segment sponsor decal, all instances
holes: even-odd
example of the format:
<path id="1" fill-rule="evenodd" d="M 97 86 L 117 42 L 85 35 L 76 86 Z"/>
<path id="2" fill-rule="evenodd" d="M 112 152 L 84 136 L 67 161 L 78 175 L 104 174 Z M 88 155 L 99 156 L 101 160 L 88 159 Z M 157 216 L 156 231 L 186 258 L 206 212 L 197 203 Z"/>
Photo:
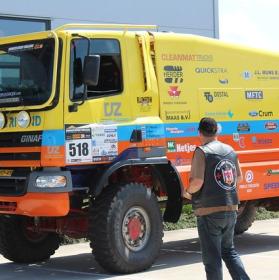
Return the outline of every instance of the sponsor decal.
<path id="1" fill-rule="evenodd" d="M 196 147 L 196 145 L 193 145 L 189 143 L 185 143 L 187 144 L 176 144 L 176 151 L 179 152 L 183 152 L 190 153 L 195 151 Z"/>
<path id="2" fill-rule="evenodd" d="M 183 152 L 190 153 L 195 151 L 196 147 L 196 145 L 193 145 L 189 143 L 183 144 L 177 143 L 174 141 L 168 141 L 167 144 L 167 148 L 168 152 Z"/>
<path id="3" fill-rule="evenodd" d="M 143 112 L 147 112 L 151 110 L 152 101 L 152 97 L 137 97 L 137 104 L 141 105 L 140 106 L 140 111 Z"/>
<path id="4" fill-rule="evenodd" d="M 265 129 L 270 130 L 274 130 L 278 128 L 276 127 L 278 127 L 276 122 L 268 121 L 270 122 L 266 122 L 264 126 L 265 126 Z"/>
<path id="5" fill-rule="evenodd" d="M 239 134 L 240 133 L 233 133 L 233 140 L 238 143 L 239 147 L 242 149 L 244 149 L 246 147 L 245 142 L 245 138 L 244 136 Z"/>
<path id="6" fill-rule="evenodd" d="M 256 100 L 263 99 L 263 91 L 256 91 L 248 90 L 250 91 L 245 91 L 245 98 L 249 100 Z"/>
<path id="7" fill-rule="evenodd" d="M 105 102 L 104 105 L 104 115 L 107 117 L 116 116 L 114 117 L 122 116 L 122 114 L 120 110 L 121 108 L 121 103 L 119 102 Z"/>
<path id="8" fill-rule="evenodd" d="M 237 127 L 237 131 L 240 132 L 248 132 L 250 131 L 250 127 L 248 123 L 246 122 L 244 123 L 238 123 Z"/>
<path id="9" fill-rule="evenodd" d="M 91 140 L 91 129 L 89 128 L 68 128 L 65 135 L 66 137 L 66 162 L 69 163 L 87 162 L 91 162 L 92 160 L 92 152 L 91 147 L 92 149 Z"/>
<path id="10" fill-rule="evenodd" d="M 168 90 L 168 93 L 170 97 L 174 98 L 178 98 L 180 95 L 181 91 L 179 89 L 178 91 L 178 86 L 170 86 Z"/>
<path id="11" fill-rule="evenodd" d="M 279 175 L 279 169 L 268 169 L 267 172 L 267 176 L 275 175 Z"/>
<path id="12" fill-rule="evenodd" d="M 215 92 L 210 93 L 212 92 L 204 92 L 204 96 L 207 101 L 211 103 L 212 102 L 214 101 L 214 98 L 224 98 L 229 97 L 228 93 L 225 91 L 213 91 Z"/>
<path id="13" fill-rule="evenodd" d="M 269 145 L 273 143 L 272 139 L 270 138 L 261 138 L 254 136 L 252 138 L 252 143 L 254 144 L 265 145 Z"/>
<path id="14" fill-rule="evenodd" d="M 245 80 L 250 80 L 252 77 L 252 73 L 248 70 L 244 70 L 242 73 L 242 78 Z"/>
<path id="15" fill-rule="evenodd" d="M 225 111 L 211 112 L 205 112 L 205 116 L 208 117 L 226 117 L 233 118 L 234 114 L 230 109 L 229 111 Z"/>
<path id="16" fill-rule="evenodd" d="M 273 112 L 271 111 L 264 111 L 261 110 L 257 111 L 251 111 L 249 112 L 249 116 L 254 117 L 271 117 L 273 116 Z"/>
<path id="17" fill-rule="evenodd" d="M 191 111 L 189 110 L 187 111 L 165 111 L 166 120 L 178 121 L 181 120 L 187 120 L 191 119 Z"/>
<path id="18" fill-rule="evenodd" d="M 183 70 L 181 66 L 164 66 L 164 78 L 166 83 L 182 83 L 183 81 Z"/>
<path id="19" fill-rule="evenodd" d="M 272 183 L 268 183 L 264 184 L 264 190 L 268 190 L 279 189 L 279 182 L 274 182 Z"/>
<path id="20" fill-rule="evenodd" d="M 263 80 L 261 81 L 268 80 L 278 80 L 279 78 L 279 69 L 265 69 L 263 70 L 255 70 L 254 73 L 255 77 L 259 80 Z"/>
<path id="21" fill-rule="evenodd" d="M 246 183 L 252 183 L 253 179 L 254 179 L 254 175 L 252 171 L 251 170 L 247 170 L 245 173 L 245 179 Z"/>
<path id="22" fill-rule="evenodd" d="M 161 56 L 162 60 L 165 61 L 209 61 L 213 61 L 213 55 L 209 54 L 171 54 L 163 53 Z"/>
<path id="23" fill-rule="evenodd" d="M 0 177 L 10 177 L 12 174 L 14 170 L 8 169 L 0 169 Z"/>
<path id="24" fill-rule="evenodd" d="M 184 132 L 185 131 L 176 127 L 166 127 L 166 131 L 171 134 L 183 134 Z"/>
<path id="25" fill-rule="evenodd" d="M 218 67 L 198 67 L 194 69 L 197 74 L 211 74 L 226 73 L 228 72 L 226 68 Z"/>
<path id="26" fill-rule="evenodd" d="M 222 84 L 228 84 L 229 83 L 228 79 L 219 79 L 219 83 Z"/>
<path id="27" fill-rule="evenodd" d="M 176 152 L 176 145 L 175 141 L 168 141 L 167 144 L 167 151 L 170 152 Z"/>
<path id="28" fill-rule="evenodd" d="M 0 92 L 0 104 L 11 103 L 17 103 L 22 101 L 22 93 L 20 92 L 11 91 L 7 92 Z"/>
<path id="29" fill-rule="evenodd" d="M 236 188 L 236 180 L 237 176 L 236 167 L 234 163 L 229 160 L 221 160 L 216 166 L 214 172 L 214 177 L 217 184 L 222 188 L 226 190 L 232 190 Z"/>
<path id="30" fill-rule="evenodd" d="M 35 134 L 31 135 L 22 135 L 20 141 L 22 143 L 41 143 L 42 139 L 42 135 L 40 134 Z"/>
<path id="31" fill-rule="evenodd" d="M 156 139 L 161 138 L 164 134 L 164 130 L 163 126 L 159 125 L 151 125 L 147 124 L 146 126 L 145 124 L 145 135 L 146 139 Z"/>
<path id="32" fill-rule="evenodd" d="M 256 111 L 250 111 L 249 114 L 249 116 L 254 117 L 258 116 L 258 112 Z"/>

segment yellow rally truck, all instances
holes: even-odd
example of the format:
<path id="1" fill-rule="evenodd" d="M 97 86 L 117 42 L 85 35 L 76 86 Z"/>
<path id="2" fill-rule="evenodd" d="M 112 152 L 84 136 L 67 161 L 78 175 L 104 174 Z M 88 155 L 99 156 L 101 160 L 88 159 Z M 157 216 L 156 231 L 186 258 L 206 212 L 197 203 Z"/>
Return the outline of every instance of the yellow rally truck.
<path id="1" fill-rule="evenodd" d="M 151 266 L 160 251 L 163 234 L 162 220 L 176 223 L 180 217 L 183 201 L 181 191 L 187 187 L 192 154 L 199 143 L 197 127 L 200 118 L 205 116 L 214 117 L 218 122 L 220 139 L 232 145 L 238 153 L 245 179 L 239 186 L 241 203 L 236 232 L 241 233 L 250 226 L 254 218 L 256 206 L 262 205 L 270 210 L 278 210 L 279 182 L 279 162 L 278 111 L 277 104 L 279 100 L 279 55 L 223 43 L 217 40 L 188 35 L 156 32 L 154 26 L 104 25 L 69 24 L 51 31 L 0 38 L 0 254 L 13 262 L 28 263 L 47 260 L 58 247 L 63 235 L 75 238 L 88 238 L 96 259 L 107 271 L 129 273 L 143 270 Z M 164 204 L 162 216 L 159 201 Z"/>

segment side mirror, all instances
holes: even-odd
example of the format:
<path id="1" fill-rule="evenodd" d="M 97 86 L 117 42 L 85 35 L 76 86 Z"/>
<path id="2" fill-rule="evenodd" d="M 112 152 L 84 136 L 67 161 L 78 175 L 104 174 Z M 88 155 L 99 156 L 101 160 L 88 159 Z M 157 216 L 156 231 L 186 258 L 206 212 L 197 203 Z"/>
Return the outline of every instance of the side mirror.
<path id="1" fill-rule="evenodd" d="M 98 55 L 87 55 L 89 56 L 85 56 L 84 60 L 83 73 L 83 83 L 88 86 L 95 86 L 98 84 L 100 68 L 100 56 Z"/>

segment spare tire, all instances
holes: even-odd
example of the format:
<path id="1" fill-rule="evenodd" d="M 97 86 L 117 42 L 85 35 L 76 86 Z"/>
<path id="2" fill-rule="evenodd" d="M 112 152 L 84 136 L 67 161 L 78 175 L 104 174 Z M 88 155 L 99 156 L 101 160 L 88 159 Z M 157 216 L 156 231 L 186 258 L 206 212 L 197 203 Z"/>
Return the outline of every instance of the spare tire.
<path id="1" fill-rule="evenodd" d="M 241 234 L 249 229 L 253 222 L 254 222 L 257 209 L 256 204 L 254 201 L 244 201 L 243 203 L 242 201 L 239 207 L 236 225 L 235 226 L 235 233 L 236 235 Z"/>

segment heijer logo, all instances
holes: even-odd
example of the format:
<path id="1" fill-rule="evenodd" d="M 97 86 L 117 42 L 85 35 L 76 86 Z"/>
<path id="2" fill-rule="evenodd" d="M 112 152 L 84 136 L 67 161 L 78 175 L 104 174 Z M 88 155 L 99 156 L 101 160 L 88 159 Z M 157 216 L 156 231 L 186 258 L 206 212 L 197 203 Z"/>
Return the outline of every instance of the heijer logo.
<path id="1" fill-rule="evenodd" d="M 164 66 L 164 74 L 165 82 L 168 83 L 182 83 L 183 81 L 183 70 L 181 66 Z"/>

